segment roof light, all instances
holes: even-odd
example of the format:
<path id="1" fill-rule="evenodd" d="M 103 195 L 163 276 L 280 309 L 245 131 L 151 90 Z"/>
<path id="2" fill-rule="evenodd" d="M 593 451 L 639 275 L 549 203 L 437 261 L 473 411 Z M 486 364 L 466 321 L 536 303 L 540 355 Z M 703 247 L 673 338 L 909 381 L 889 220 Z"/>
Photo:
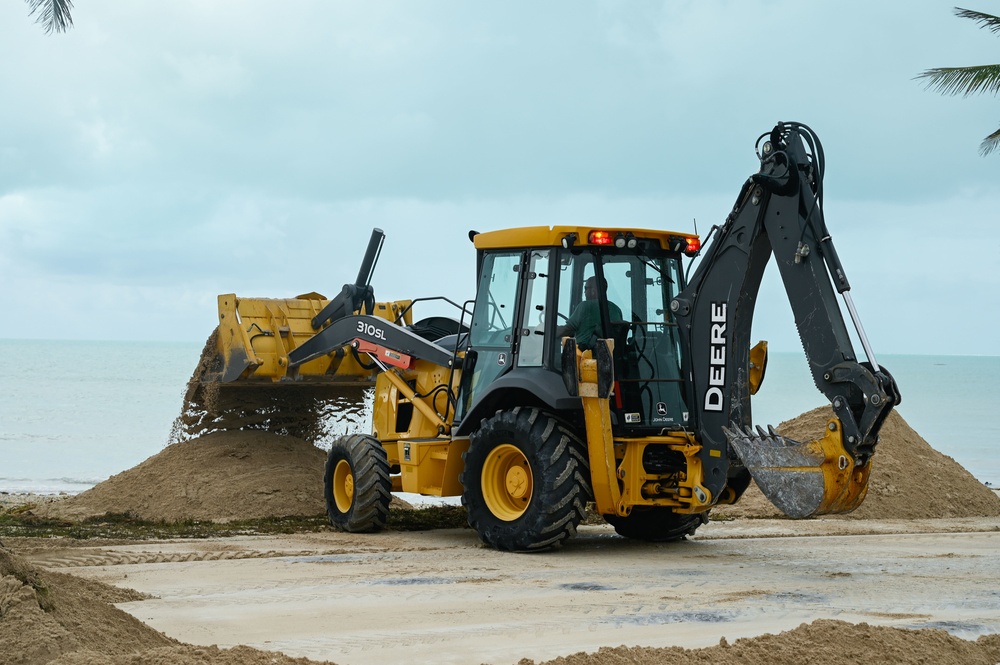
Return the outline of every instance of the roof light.
<path id="1" fill-rule="evenodd" d="M 619 249 L 627 248 L 631 250 L 636 248 L 638 241 L 634 234 L 631 232 L 618 232 L 614 240 L 615 247 Z"/>
<path id="2" fill-rule="evenodd" d="M 570 233 L 563 237 L 561 243 L 564 249 L 569 249 L 573 248 L 576 242 L 577 238 L 577 233 Z"/>
<path id="3" fill-rule="evenodd" d="M 701 248 L 701 243 L 700 238 L 696 237 L 688 237 L 687 240 L 687 246 L 684 250 L 684 253 L 689 256 L 693 256 L 697 255 Z"/>
<path id="4" fill-rule="evenodd" d="M 612 245 L 614 241 L 610 232 L 606 231 L 594 230 L 588 234 L 588 242 L 592 245 Z"/>

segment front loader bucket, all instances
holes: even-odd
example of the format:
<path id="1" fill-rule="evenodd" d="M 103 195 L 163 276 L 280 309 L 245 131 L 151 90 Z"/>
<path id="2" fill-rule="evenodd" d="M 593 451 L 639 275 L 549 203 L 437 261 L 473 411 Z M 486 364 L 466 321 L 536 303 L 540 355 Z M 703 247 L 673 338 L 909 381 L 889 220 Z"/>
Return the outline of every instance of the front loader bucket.
<path id="1" fill-rule="evenodd" d="M 304 382 L 332 386 L 374 385 L 376 369 L 366 365 L 347 347 L 327 353 L 295 367 L 290 363 L 289 354 L 317 335 L 320 329 L 313 327 L 313 321 L 332 303 L 319 294 L 311 293 L 292 298 L 280 299 L 238 297 L 234 294 L 220 295 L 218 299 L 219 331 L 214 339 L 216 355 L 210 370 L 201 382 L 216 381 L 224 384 L 285 381 Z M 373 303 L 371 315 L 404 325 L 412 324 L 411 300 Z"/>
<path id="2" fill-rule="evenodd" d="M 238 297 L 234 294 L 225 294 L 218 297 L 218 326 L 207 341 L 198 364 L 188 384 L 181 415 L 175 425 L 171 440 L 183 440 L 218 430 L 259 429 L 311 439 L 320 434 L 321 421 L 334 420 L 364 428 L 363 419 L 369 402 L 368 391 L 374 384 L 378 371 L 348 347 L 336 349 L 294 367 L 288 356 L 322 331 L 312 327 L 312 321 L 332 302 L 315 292 L 293 298 L 279 299 Z M 411 300 L 373 304 L 372 315 L 388 321 L 408 325 L 412 324 Z"/>
<path id="3" fill-rule="evenodd" d="M 734 424 L 732 429 L 724 429 L 729 441 L 765 496 L 786 515 L 793 518 L 802 518 L 820 515 L 851 512 L 861 504 L 867 493 L 871 462 L 859 467 L 843 446 L 841 422 L 835 418 L 829 421 L 823 437 L 804 444 L 777 434 L 771 427 L 767 432 L 758 427 L 756 434 L 749 430 L 743 431 Z"/>

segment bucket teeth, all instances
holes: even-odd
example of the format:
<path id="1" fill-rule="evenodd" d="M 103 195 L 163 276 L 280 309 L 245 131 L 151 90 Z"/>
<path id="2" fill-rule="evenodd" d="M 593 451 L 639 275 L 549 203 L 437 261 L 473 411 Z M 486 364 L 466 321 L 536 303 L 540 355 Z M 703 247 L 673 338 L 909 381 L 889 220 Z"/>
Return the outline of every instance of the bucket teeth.
<path id="1" fill-rule="evenodd" d="M 723 429 L 730 444 L 761 490 L 773 504 L 790 517 L 799 518 L 831 513 L 849 512 L 858 506 L 866 495 L 870 465 L 858 469 L 842 445 L 839 421 L 833 420 L 829 425 L 823 438 L 803 443 L 781 436 L 770 425 L 766 430 L 761 427 L 743 429 L 735 423 Z"/>

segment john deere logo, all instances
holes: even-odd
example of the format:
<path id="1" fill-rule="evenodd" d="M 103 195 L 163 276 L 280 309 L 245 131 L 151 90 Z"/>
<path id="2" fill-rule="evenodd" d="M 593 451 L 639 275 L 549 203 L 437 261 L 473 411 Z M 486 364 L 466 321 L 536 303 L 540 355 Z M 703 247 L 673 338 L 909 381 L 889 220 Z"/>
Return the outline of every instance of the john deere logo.
<path id="1" fill-rule="evenodd" d="M 504 353 L 500 353 L 497 358 L 497 364 L 500 366 L 504 366 L 506 363 L 506 354 Z"/>
<path id="2" fill-rule="evenodd" d="M 708 379 L 709 386 L 705 393 L 704 404 L 704 410 L 718 412 L 723 411 L 725 376 L 727 356 L 726 324 L 727 320 L 727 303 L 712 303 L 711 308 L 710 349 L 710 365 Z"/>

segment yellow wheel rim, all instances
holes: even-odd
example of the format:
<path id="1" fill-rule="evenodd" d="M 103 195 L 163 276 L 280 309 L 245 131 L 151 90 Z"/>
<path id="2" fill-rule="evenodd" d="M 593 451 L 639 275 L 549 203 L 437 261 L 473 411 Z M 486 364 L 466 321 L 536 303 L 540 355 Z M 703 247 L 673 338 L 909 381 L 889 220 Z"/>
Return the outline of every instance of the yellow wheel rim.
<path id="1" fill-rule="evenodd" d="M 352 508 L 354 497 L 354 477 L 348 460 L 340 460 L 335 467 L 333 475 L 333 494 L 336 505 L 338 509 L 341 513 L 346 513 Z"/>
<path id="2" fill-rule="evenodd" d="M 531 501 L 533 489 L 533 478 L 529 462 L 521 450 L 510 444 L 503 444 L 490 451 L 484 463 L 481 480 L 481 487 L 484 500 L 493 515 L 504 521 L 514 521 L 523 515 Z"/>

